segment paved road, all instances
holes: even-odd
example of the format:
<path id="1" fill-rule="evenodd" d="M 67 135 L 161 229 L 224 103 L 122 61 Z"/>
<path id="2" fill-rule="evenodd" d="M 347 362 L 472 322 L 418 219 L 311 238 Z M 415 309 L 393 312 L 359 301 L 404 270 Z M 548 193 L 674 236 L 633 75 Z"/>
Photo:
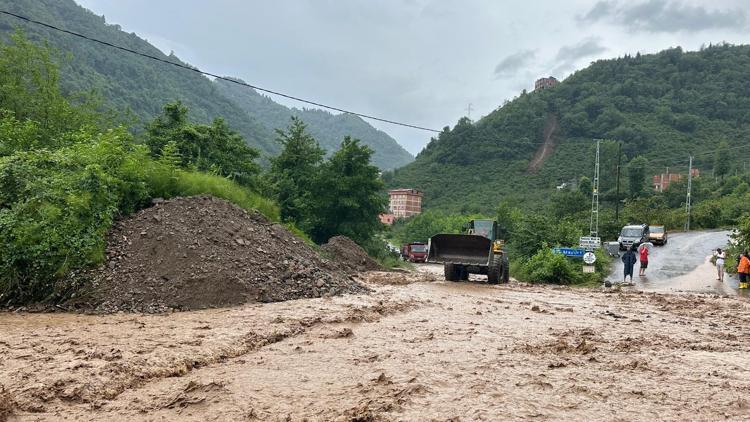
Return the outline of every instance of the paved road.
<path id="1" fill-rule="evenodd" d="M 687 233 L 676 233 L 670 234 L 668 245 L 654 247 L 651 252 L 646 277 L 638 277 L 639 263 L 635 266 L 634 271 L 635 275 L 634 280 L 636 288 L 652 291 L 707 291 L 725 294 L 737 294 L 737 279 L 727 275 L 723 284 L 716 281 L 716 270 L 709 260 L 712 253 L 717 247 L 725 247 L 729 239 L 729 231 L 695 231 Z M 621 281 L 623 272 L 623 262 L 618 257 L 608 279 L 615 281 Z"/>

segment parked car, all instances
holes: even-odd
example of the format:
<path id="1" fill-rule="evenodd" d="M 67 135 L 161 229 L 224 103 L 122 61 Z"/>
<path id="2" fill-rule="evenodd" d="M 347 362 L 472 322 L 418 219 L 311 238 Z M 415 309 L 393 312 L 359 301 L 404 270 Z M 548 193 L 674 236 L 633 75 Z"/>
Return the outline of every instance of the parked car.
<path id="1" fill-rule="evenodd" d="M 641 244 L 648 241 L 649 237 L 649 226 L 646 224 L 641 224 L 639 225 L 627 225 L 622 228 L 620 236 L 618 237 L 618 241 L 621 250 L 625 250 L 629 247 L 637 248 Z"/>
<path id="2" fill-rule="evenodd" d="M 650 226 L 648 240 L 657 245 L 663 245 L 667 244 L 668 240 L 668 234 L 665 226 L 661 225 L 654 225 Z"/>

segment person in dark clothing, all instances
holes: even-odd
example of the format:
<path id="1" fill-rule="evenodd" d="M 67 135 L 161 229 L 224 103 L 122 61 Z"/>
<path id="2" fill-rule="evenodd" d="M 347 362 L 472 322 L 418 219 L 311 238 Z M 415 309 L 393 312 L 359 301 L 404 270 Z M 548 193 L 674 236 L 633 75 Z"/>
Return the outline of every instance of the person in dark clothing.
<path id="1" fill-rule="evenodd" d="M 638 259 L 636 255 L 630 246 L 621 258 L 624 264 L 624 274 L 623 281 L 624 283 L 629 275 L 632 283 L 633 271 L 634 266 Z"/>

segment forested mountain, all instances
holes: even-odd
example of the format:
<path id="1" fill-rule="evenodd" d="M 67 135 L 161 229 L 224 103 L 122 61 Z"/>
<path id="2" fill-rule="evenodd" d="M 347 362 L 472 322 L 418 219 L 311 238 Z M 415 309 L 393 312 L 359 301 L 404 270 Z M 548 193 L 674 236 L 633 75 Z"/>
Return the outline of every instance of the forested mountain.
<path id="1" fill-rule="evenodd" d="M 412 161 L 413 157 L 386 133 L 376 129 L 357 116 L 345 114 L 335 115 L 327 111 L 316 109 L 306 109 L 288 108 L 253 90 L 227 81 L 217 80 L 214 83 L 219 92 L 236 103 L 253 119 L 273 128 L 286 128 L 289 124 L 292 116 L 298 116 L 307 126 L 307 130 L 329 154 L 338 149 L 343 137 L 348 135 L 361 141 L 375 150 L 373 162 L 382 169 L 394 169 L 407 164 Z"/>
<path id="2" fill-rule="evenodd" d="M 25 25 L 15 18 L 0 15 L 0 31 L 5 36 L 20 27 L 32 41 L 44 41 L 68 57 L 61 69 L 61 85 L 66 93 L 96 91 L 107 103 L 121 110 L 129 110 L 140 123 L 149 121 L 159 114 L 166 103 L 179 100 L 188 108 L 192 119 L 207 123 L 218 117 L 225 119 L 230 127 L 240 132 L 249 144 L 260 149 L 263 155 L 275 155 L 280 149 L 274 131 L 275 127 L 286 127 L 289 123 L 289 110 L 267 98 L 263 105 L 270 109 L 274 107 L 286 112 L 287 118 L 277 119 L 274 113 L 259 112 L 248 109 L 247 104 L 239 105 L 225 95 L 227 89 L 221 89 L 206 77 L 166 64 L 120 51 L 34 25 Z M 126 33 L 117 25 L 106 24 L 105 19 L 78 5 L 72 0 L 0 0 L 2 9 L 174 62 L 186 64 L 173 55 L 168 56 L 134 33 Z M 325 135 L 321 142 L 329 152 L 338 147 L 345 135 L 356 136 L 375 150 L 375 164 L 383 168 L 393 168 L 411 160 L 411 156 L 391 138 L 360 120 L 353 122 L 351 116 L 335 116 L 319 111 L 311 111 L 305 117 L 316 135 Z M 335 145 L 330 141 L 335 135 L 337 139 Z"/>
<path id="3" fill-rule="evenodd" d="M 604 199 L 611 199 L 615 186 L 618 140 L 622 146 L 623 190 L 627 191 L 626 165 L 639 154 L 646 158 L 646 177 L 663 172 L 667 166 L 671 172 L 686 173 L 689 154 L 695 155 L 694 165 L 703 170 L 704 177 L 712 175 L 716 150 L 723 150 L 726 160 L 717 170 L 717 175 L 742 170 L 750 150 L 750 138 L 750 45 L 735 46 L 722 44 L 706 47 L 694 52 L 685 52 L 678 47 L 650 55 L 639 55 L 598 61 L 570 76 L 553 88 L 521 95 L 474 123 L 462 118 L 452 130 L 447 128 L 428 144 L 412 164 L 386 175 L 389 185 L 424 189 L 426 207 L 466 211 L 485 211 L 493 209 L 505 198 L 518 207 L 535 208 L 544 203 L 561 183 L 594 176 L 594 138 L 608 139 L 601 146 L 601 190 Z"/>

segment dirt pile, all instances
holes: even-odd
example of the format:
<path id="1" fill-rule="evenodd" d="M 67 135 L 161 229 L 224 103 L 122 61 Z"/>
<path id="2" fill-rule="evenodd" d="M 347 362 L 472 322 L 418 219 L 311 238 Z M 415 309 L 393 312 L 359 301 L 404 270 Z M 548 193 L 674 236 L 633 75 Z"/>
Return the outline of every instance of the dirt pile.
<path id="1" fill-rule="evenodd" d="M 160 312 L 172 309 L 184 310 L 235 305 L 248 302 L 270 302 L 367 291 L 364 287 L 349 277 L 334 264 L 321 258 L 313 249 L 280 225 L 271 223 L 258 213 L 250 213 L 228 202 L 207 196 L 200 196 L 161 201 L 116 224 L 110 232 L 106 254 L 108 263 L 95 274 L 87 304 L 103 312 L 119 311 Z"/>
<path id="2" fill-rule="evenodd" d="M 347 272 L 351 274 L 366 271 L 375 271 L 384 269 L 378 263 L 367 254 L 367 252 L 351 239 L 345 236 L 336 236 L 331 238 L 328 242 L 321 247 L 325 253 L 329 256 Z"/>

